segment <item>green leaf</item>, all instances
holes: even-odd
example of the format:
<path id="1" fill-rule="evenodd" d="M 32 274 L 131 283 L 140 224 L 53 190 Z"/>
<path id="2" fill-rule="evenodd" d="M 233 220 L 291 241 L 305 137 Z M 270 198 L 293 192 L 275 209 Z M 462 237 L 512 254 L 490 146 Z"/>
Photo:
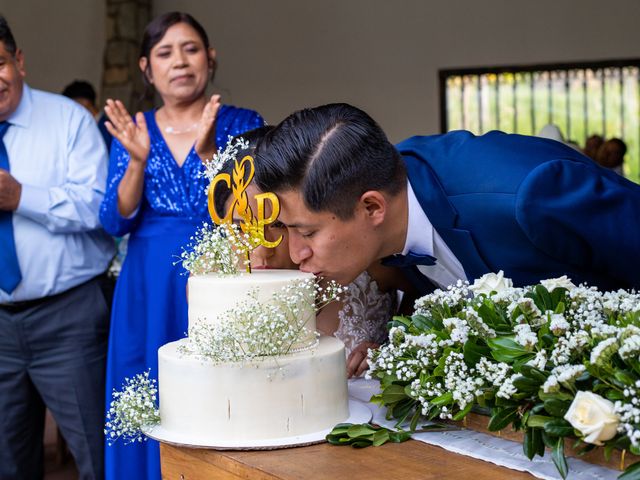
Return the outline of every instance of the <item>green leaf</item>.
<path id="1" fill-rule="evenodd" d="M 561 418 L 555 418 L 548 421 L 544 424 L 544 431 L 548 434 L 552 436 L 564 437 L 573 435 L 574 430 L 570 423 L 565 420 Z"/>
<path id="2" fill-rule="evenodd" d="M 430 403 L 433 405 L 438 406 L 442 406 L 450 404 L 453 400 L 453 396 L 451 392 L 446 392 L 446 393 L 440 396 L 433 399 Z"/>
<path id="3" fill-rule="evenodd" d="M 523 366 L 530 360 L 535 357 L 534 353 L 531 352 L 529 353 L 519 357 L 513 361 L 513 368 L 514 370 L 518 370 Z"/>
<path id="4" fill-rule="evenodd" d="M 516 419 L 517 415 L 518 407 L 508 407 L 501 409 L 494 409 L 492 416 L 488 425 L 488 431 L 497 431 L 501 430 L 511 423 Z"/>
<path id="5" fill-rule="evenodd" d="M 376 429 L 367 424 L 357 424 L 351 426 L 347 431 L 347 435 L 351 438 L 360 437 L 370 435 L 376 433 Z"/>
<path id="6" fill-rule="evenodd" d="M 555 446 L 556 438 L 557 437 L 553 437 L 549 436 L 546 432 L 542 431 L 542 438 L 545 446 L 551 449 Z"/>
<path id="7" fill-rule="evenodd" d="M 328 435 L 326 437 L 327 442 L 333 445 L 337 445 L 339 446 L 343 445 L 348 444 L 353 440 L 347 437 Z"/>
<path id="8" fill-rule="evenodd" d="M 535 428 L 526 428 L 523 444 L 523 450 L 525 454 L 531 461 L 535 455 L 538 454 L 541 449 L 544 453 L 544 444 L 542 438 L 542 433 L 541 429 Z"/>
<path id="9" fill-rule="evenodd" d="M 399 402 L 407 397 L 404 386 L 393 384 L 386 387 L 382 393 L 382 398 L 383 402 L 387 405 Z"/>
<path id="10" fill-rule="evenodd" d="M 615 446 L 614 444 L 610 443 L 608 444 L 606 444 L 604 448 L 604 455 L 605 459 L 607 462 L 610 461 L 612 451 L 614 450 Z"/>
<path id="11" fill-rule="evenodd" d="M 544 403 L 536 403 L 530 410 L 531 414 L 538 414 L 542 411 L 544 410 Z"/>
<path id="12" fill-rule="evenodd" d="M 571 402 L 563 400 L 556 398 L 550 398 L 544 401 L 544 408 L 549 415 L 556 417 L 563 417 L 569 408 L 571 403 Z"/>
<path id="13" fill-rule="evenodd" d="M 339 446 L 350 445 L 356 448 L 362 448 L 370 446 L 378 446 L 390 441 L 396 442 L 401 442 L 410 438 L 409 433 L 404 431 L 394 432 L 385 428 L 370 424 L 338 424 L 325 438 L 329 444 Z"/>
<path id="14" fill-rule="evenodd" d="M 513 384 L 519 391 L 529 393 L 533 393 L 537 392 L 542 384 L 542 382 L 535 380 L 523 376 L 519 376 L 513 380 Z"/>
<path id="15" fill-rule="evenodd" d="M 359 440 L 352 443 L 351 442 L 352 447 L 357 448 L 363 448 L 368 447 L 372 445 L 372 442 L 368 440 Z"/>
<path id="16" fill-rule="evenodd" d="M 386 429 L 380 429 L 380 430 L 376 432 L 373 436 L 373 443 L 372 441 L 373 446 L 378 446 L 382 445 L 388 441 L 389 439 L 389 431 Z"/>
<path id="17" fill-rule="evenodd" d="M 623 392 L 616 390 L 611 389 L 611 390 L 606 391 L 605 397 L 610 400 L 615 402 L 617 400 L 624 400 L 624 396 Z"/>
<path id="18" fill-rule="evenodd" d="M 640 480 L 640 462 L 636 462 L 625 469 L 624 473 L 619 476 L 617 480 Z"/>
<path id="19" fill-rule="evenodd" d="M 410 398 L 406 398 L 401 401 L 395 404 L 394 403 L 393 414 L 394 418 L 398 420 L 398 423 L 403 423 L 407 417 L 413 409 L 418 403 L 418 402 Z"/>
<path id="20" fill-rule="evenodd" d="M 530 353 L 522 346 L 513 340 L 513 336 L 505 336 L 501 337 L 491 338 L 487 339 L 487 343 L 491 350 L 491 354 L 495 360 L 507 363 L 511 363 L 516 359 L 525 355 L 530 355 Z"/>
<path id="21" fill-rule="evenodd" d="M 489 347 L 483 344 L 478 344 L 475 339 L 470 339 L 464 344 L 463 351 L 465 362 L 469 365 L 474 365 L 478 363 L 482 357 L 488 357 L 491 351 Z"/>
<path id="22" fill-rule="evenodd" d="M 389 328 L 394 327 L 405 327 L 409 328 L 411 324 L 411 320 L 408 317 L 404 316 L 393 316 L 392 321 L 388 323 Z"/>
<path id="23" fill-rule="evenodd" d="M 520 369 L 520 373 L 526 377 L 533 380 L 538 382 L 541 384 L 546 381 L 549 374 L 542 371 L 530 365 L 522 365 Z"/>
<path id="24" fill-rule="evenodd" d="M 452 417 L 453 420 L 458 421 L 462 420 L 471 410 L 473 406 L 473 403 L 468 403 L 463 410 L 460 411 Z"/>
<path id="25" fill-rule="evenodd" d="M 562 478 L 565 479 L 568 474 L 568 467 L 564 453 L 564 437 L 559 437 L 556 442 L 552 450 L 552 458 L 555 465 Z"/>
<path id="26" fill-rule="evenodd" d="M 421 332 L 427 332 L 431 330 L 442 330 L 442 323 L 432 318 L 421 315 L 413 315 L 411 318 L 411 322 L 414 326 L 417 329 Z"/>
<path id="27" fill-rule="evenodd" d="M 334 427 L 330 433 L 331 434 L 347 433 L 346 432 L 350 426 L 351 427 L 354 424 L 348 423 L 341 423 L 334 426 Z"/>
<path id="28" fill-rule="evenodd" d="M 421 409 L 417 407 L 411 420 L 409 430 L 412 432 L 416 430 L 418 421 L 421 417 Z"/>
<path id="29" fill-rule="evenodd" d="M 616 379 L 626 385 L 635 385 L 636 379 L 636 377 L 630 371 L 626 370 L 616 370 L 614 375 Z"/>
<path id="30" fill-rule="evenodd" d="M 400 443 L 409 440 L 411 437 L 410 433 L 405 431 L 399 430 L 401 431 L 394 432 L 390 432 L 389 435 L 389 440 L 394 443 Z"/>
<path id="31" fill-rule="evenodd" d="M 545 423 L 546 423 L 554 418 L 552 417 L 541 415 L 530 415 L 527 422 L 527 426 L 530 427 L 544 428 Z"/>
<path id="32" fill-rule="evenodd" d="M 535 288 L 535 291 L 539 299 L 536 303 L 537 305 L 543 312 L 549 310 L 555 310 L 555 304 L 551 296 L 546 288 L 541 285 L 537 285 Z"/>
<path id="33" fill-rule="evenodd" d="M 559 392 L 547 393 L 540 391 L 538 395 L 541 401 L 546 401 L 547 399 L 556 398 L 554 399 L 569 401 L 569 402 L 573 401 L 574 396 L 572 394 L 565 392 Z"/>

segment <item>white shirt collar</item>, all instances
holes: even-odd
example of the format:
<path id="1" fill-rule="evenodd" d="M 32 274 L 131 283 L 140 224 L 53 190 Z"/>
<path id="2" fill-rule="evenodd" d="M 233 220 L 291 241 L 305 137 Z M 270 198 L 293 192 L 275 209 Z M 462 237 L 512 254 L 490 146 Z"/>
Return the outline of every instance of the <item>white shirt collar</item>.
<path id="1" fill-rule="evenodd" d="M 407 227 L 407 234 L 404 248 L 401 254 L 405 255 L 410 252 L 423 255 L 434 255 L 433 237 L 434 229 L 428 218 L 417 199 L 409 181 L 407 181 L 408 212 Z"/>
<path id="2" fill-rule="evenodd" d="M 31 89 L 24 82 L 21 99 L 16 109 L 7 120 L 10 124 L 26 128 L 29 127 L 31 121 L 32 107 Z"/>

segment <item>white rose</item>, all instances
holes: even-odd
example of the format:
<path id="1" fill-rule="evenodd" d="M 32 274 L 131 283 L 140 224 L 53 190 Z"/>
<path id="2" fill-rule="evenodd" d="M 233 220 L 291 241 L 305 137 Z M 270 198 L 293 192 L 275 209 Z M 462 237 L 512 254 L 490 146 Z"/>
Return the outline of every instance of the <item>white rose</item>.
<path id="1" fill-rule="evenodd" d="M 550 292 L 557 288 L 565 288 L 570 291 L 576 287 L 566 275 L 563 275 L 562 277 L 551 279 L 543 280 L 539 283 L 543 286 Z"/>
<path id="2" fill-rule="evenodd" d="M 512 280 L 504 277 L 504 273 L 501 269 L 498 273 L 489 273 L 484 275 L 480 278 L 475 280 L 473 285 L 469 287 L 476 295 L 483 293 L 484 294 L 489 295 L 492 291 L 498 293 L 513 286 Z"/>
<path id="3" fill-rule="evenodd" d="M 569 409 L 564 417 L 570 424 L 584 436 L 583 441 L 597 445 L 602 445 L 604 441 L 611 439 L 616 435 L 619 422 L 619 418 L 614 412 L 614 404 L 610 401 L 594 393 L 585 391 L 578 391 Z"/>

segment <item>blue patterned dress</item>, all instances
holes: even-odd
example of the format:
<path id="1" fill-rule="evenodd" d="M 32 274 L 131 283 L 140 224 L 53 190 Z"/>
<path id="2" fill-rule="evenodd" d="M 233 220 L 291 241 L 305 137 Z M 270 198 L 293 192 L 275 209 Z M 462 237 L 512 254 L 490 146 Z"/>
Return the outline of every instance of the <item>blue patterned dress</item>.
<path id="1" fill-rule="evenodd" d="M 108 410 L 113 388 L 120 389 L 125 377 L 131 377 L 150 368 L 152 377 L 157 379 L 157 350 L 161 345 L 184 337 L 187 331 L 186 274 L 180 265 L 174 265 L 190 237 L 203 221 L 209 220 L 206 195 L 207 179 L 199 175 L 203 170 L 202 162 L 192 148 L 182 166 L 178 166 L 155 121 L 155 111 L 145 112 L 151 146 L 145 172 L 143 197 L 138 211 L 130 218 L 121 217 L 117 208 L 117 188 L 128 166 L 129 155 L 120 142 L 114 140 L 112 145 L 109 177 L 106 194 L 101 207 L 100 218 L 105 230 L 112 235 L 119 236 L 130 233 L 128 251 L 116 286 L 112 310 L 107 366 L 106 391 L 106 407 Z M 145 442 L 126 445 L 121 441 L 105 446 L 106 479 L 161 479 L 158 442 L 149 440 Z M 230 136 L 234 136 L 263 125 L 264 121 L 256 112 L 224 105 L 217 116 L 216 141 L 219 148 L 224 148 Z"/>

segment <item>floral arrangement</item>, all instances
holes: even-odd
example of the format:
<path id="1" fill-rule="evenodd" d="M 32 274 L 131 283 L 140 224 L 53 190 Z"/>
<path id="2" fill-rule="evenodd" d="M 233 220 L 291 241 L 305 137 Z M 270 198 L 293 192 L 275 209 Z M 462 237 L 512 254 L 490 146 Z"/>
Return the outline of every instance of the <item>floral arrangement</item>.
<path id="1" fill-rule="evenodd" d="M 508 426 L 524 431 L 523 449 L 528 458 L 544 454 L 546 446 L 551 449 L 554 462 L 563 479 L 569 473 L 564 451 L 564 437 L 577 438 L 583 452 L 601 446 L 607 458 L 614 448 L 640 455 L 640 294 L 632 291 L 602 292 L 593 287 L 575 286 L 565 277 L 543 281 L 538 285 L 518 289 L 501 273 L 486 275 L 472 284 L 460 282 L 444 291 L 440 290 L 419 299 L 413 317 L 394 317 L 389 333 L 389 342 L 378 350 L 369 351 L 370 370 L 367 376 L 380 379 L 382 391 L 373 400 L 387 407 L 388 419 L 396 418 L 399 425 L 407 421 L 413 431 L 421 417 L 461 420 L 473 409 L 483 409 L 490 414 L 489 430 L 498 431 Z M 630 466 L 620 478 L 640 478 L 639 462 Z"/>
<path id="2" fill-rule="evenodd" d="M 112 445 L 116 440 L 122 439 L 126 444 L 145 441 L 147 437 L 142 432 L 142 428 L 146 425 L 154 425 L 160 421 L 159 412 L 156 406 L 157 387 L 156 380 L 149 378 L 149 370 L 130 379 L 126 377 L 120 392 L 114 389 L 109 410 L 106 415 L 105 434 L 108 444 Z"/>
<path id="3" fill-rule="evenodd" d="M 179 348 L 181 353 L 204 358 L 211 362 L 247 361 L 255 357 L 278 356 L 313 347 L 317 344 L 317 333 L 309 331 L 306 326 L 310 316 L 315 316 L 316 312 L 329 303 L 338 299 L 344 288 L 335 282 L 329 282 L 323 286 L 314 279 L 292 282 L 273 294 L 269 300 L 260 302 L 257 297 L 257 291 L 250 292 L 247 299 L 224 313 L 220 321 L 212 322 L 197 322 L 190 330 L 187 343 Z"/>

